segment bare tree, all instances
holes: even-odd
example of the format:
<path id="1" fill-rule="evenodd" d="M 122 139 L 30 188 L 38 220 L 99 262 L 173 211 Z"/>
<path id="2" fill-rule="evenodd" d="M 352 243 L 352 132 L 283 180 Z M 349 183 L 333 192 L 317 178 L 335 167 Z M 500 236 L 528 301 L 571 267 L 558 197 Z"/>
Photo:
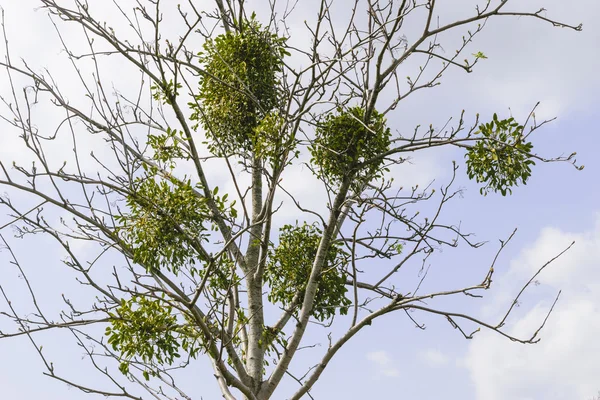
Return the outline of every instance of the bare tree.
<path id="1" fill-rule="evenodd" d="M 492 283 L 496 260 L 515 233 L 502 242 L 484 277 L 474 277 L 474 285 L 430 293 L 419 290 L 428 273 L 421 274 L 410 289 L 396 274 L 411 263 L 426 267 L 429 256 L 445 247 L 482 246 L 456 225 L 442 222 L 445 206 L 461 192 L 454 188 L 457 167 L 454 163 L 452 179 L 444 186 L 404 189 L 391 179 L 392 171 L 417 152 L 445 145 L 465 151 L 468 176 L 481 184 L 481 193 L 500 192 L 503 196 L 528 179 L 534 162 L 566 162 L 577 167 L 573 156 L 548 158 L 534 152 L 530 136 L 548 121 L 536 121 L 535 108 L 523 123 L 496 115 L 488 122 L 464 113 L 443 127 L 400 132 L 389 122 L 398 104 L 414 92 L 438 85 L 448 68 L 471 72 L 486 54 L 466 49 L 490 19 L 520 17 L 579 31 L 581 27 L 551 19 L 544 10 L 514 11 L 512 1 L 483 1 L 467 18 L 441 24 L 436 1 L 320 0 L 301 32 L 288 26 L 300 4 L 272 0 L 253 5 L 241 0 L 215 0 L 215 5 L 192 1 L 179 5 L 158 0 L 135 0 L 130 9 L 115 0 L 113 17 L 127 24 L 99 20 L 93 12 L 100 2 L 40 0 L 41 7 L 49 13 L 72 66 L 72 77 L 82 88 L 84 100 L 65 95 L 49 70 L 39 71 L 26 61 L 11 59 L 8 36 L 4 33 L 6 55 L 1 64 L 12 86 L 4 96 L 4 120 L 14 128 L 35 161 L 27 164 L 1 162 L 0 183 L 11 193 L 0 202 L 17 237 L 42 234 L 58 243 L 66 255 L 64 263 L 79 274 L 79 282 L 95 294 L 95 302 L 87 305 L 65 296 L 61 315 L 47 315 L 36 299 L 36 292 L 5 235 L 0 239 L 28 286 L 34 312 L 23 316 L 0 285 L 6 303 L 1 314 L 15 323 L 15 331 L 0 333 L 0 339 L 26 335 L 35 346 L 49 376 L 91 393 L 127 398 L 190 399 L 175 378 L 177 369 L 187 368 L 199 357 L 209 358 L 224 399 L 308 398 L 331 359 L 363 328 L 385 314 L 402 312 L 418 326 L 421 313 L 440 315 L 468 339 L 482 327 L 519 343 L 535 343 L 545 322 L 527 338 L 514 337 L 502 328 L 525 290 L 554 258 L 546 264 L 524 285 L 501 321 L 486 322 L 463 312 L 435 307 L 435 299 L 456 296 L 479 297 Z M 58 374 L 37 341 L 36 333 L 61 328 L 71 333 L 97 371 L 108 378 L 113 387 L 91 388 Z M 308 324 L 320 324 L 327 346 L 312 367 L 297 374 L 289 365 L 303 346 Z M 322 209 L 309 209 L 293 192 L 294 181 L 286 180 L 286 172 L 295 169 L 319 182 L 325 195 Z M 107 64 L 131 69 L 140 75 L 134 92 L 103 79 Z M 63 116 L 54 128 L 39 118 L 37 104 L 50 104 Z M 62 28 L 76 25 L 87 48 L 72 47 Z M 442 48 L 441 39 L 453 31 L 464 35 L 455 49 Z M 163 31 L 165 15 L 179 18 L 177 33 Z M 285 377 L 299 385 L 292 393 L 275 392 Z M 97 143 L 90 155 L 79 149 L 86 139 Z M 278 217 L 283 209 L 293 210 L 297 218 Z M 418 65 L 406 79 L 406 65 Z M 56 154 L 56 147 L 73 151 Z"/>

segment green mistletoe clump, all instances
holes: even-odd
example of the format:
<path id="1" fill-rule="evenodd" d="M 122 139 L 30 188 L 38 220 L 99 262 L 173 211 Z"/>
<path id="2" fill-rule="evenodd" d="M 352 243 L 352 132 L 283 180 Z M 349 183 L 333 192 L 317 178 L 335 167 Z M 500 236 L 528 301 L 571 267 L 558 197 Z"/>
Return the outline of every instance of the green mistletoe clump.
<path id="1" fill-rule="evenodd" d="M 244 23 L 240 32 L 223 34 L 206 41 L 200 59 L 206 72 L 200 77 L 199 91 L 195 98 L 197 102 L 191 104 L 193 111 L 192 120 L 198 121 L 205 130 L 210 142 L 209 147 L 213 154 L 221 155 L 236 154 L 249 154 L 263 135 L 259 134 L 266 129 L 272 129 L 276 122 L 277 108 L 280 97 L 280 73 L 282 69 L 284 56 L 289 54 L 285 48 L 286 39 L 279 37 L 260 25 L 254 18 Z"/>
<path id="2" fill-rule="evenodd" d="M 390 130 L 386 125 L 386 121 L 383 115 L 374 110 L 365 124 L 365 110 L 360 107 L 353 107 L 346 110 L 339 109 L 336 114 L 328 114 L 322 122 L 318 124 L 315 141 L 309 146 L 313 162 L 318 168 L 317 175 L 331 184 L 338 184 L 345 178 L 350 177 L 354 182 L 359 184 L 380 177 L 383 172 L 381 168 L 384 161 L 382 155 L 390 149 Z"/>
<path id="3" fill-rule="evenodd" d="M 271 252 L 265 273 L 265 277 L 271 289 L 268 297 L 270 301 L 280 303 L 286 308 L 292 305 L 295 295 L 299 295 L 298 299 L 301 303 L 308 282 L 321 238 L 322 232 L 318 227 L 306 223 L 301 226 L 285 225 L 280 229 L 279 244 Z M 324 321 L 332 317 L 338 309 L 341 314 L 346 315 L 351 302 L 346 296 L 347 289 L 345 285 L 347 277 L 345 269 L 347 262 L 348 255 L 341 249 L 339 244 L 333 244 L 328 251 L 326 261 L 319 278 L 312 314 L 317 320 Z"/>
<path id="4" fill-rule="evenodd" d="M 172 365 L 180 356 L 180 350 L 187 352 L 192 358 L 196 358 L 199 352 L 203 349 L 198 332 L 188 324 L 178 324 L 176 315 L 174 315 L 172 306 L 160 299 L 153 299 L 143 296 L 135 296 L 128 300 L 122 299 L 121 303 L 114 313 L 111 313 L 110 324 L 105 330 L 105 334 L 108 338 L 108 343 L 114 351 L 119 352 L 121 361 L 118 369 L 124 374 L 128 374 L 131 363 L 137 359 L 147 365 Z M 150 375 L 155 376 L 159 373 L 157 369 L 147 367 L 142 371 L 145 378 L 149 379 Z"/>
<path id="5" fill-rule="evenodd" d="M 500 121 L 495 113 L 491 122 L 479 125 L 479 129 L 475 134 L 481 138 L 473 146 L 469 148 L 466 155 L 467 173 L 470 179 L 474 179 L 479 183 L 486 183 L 480 189 L 480 193 L 484 195 L 491 191 L 500 193 L 504 196 L 508 193 L 512 194 L 511 187 L 517 186 L 519 182 L 526 184 L 528 179 L 531 175 L 531 166 L 536 163 L 531 158 L 532 143 L 524 140 L 523 132 L 524 127 L 516 122 L 512 117 Z"/>
<path id="6" fill-rule="evenodd" d="M 198 249 L 193 245 L 197 241 L 201 242 L 207 239 L 210 227 L 206 225 L 210 220 L 208 207 L 205 199 L 197 194 L 189 181 L 181 182 L 174 180 L 169 181 L 151 174 L 137 181 L 138 185 L 126 199 L 129 212 L 116 217 L 120 225 L 117 230 L 118 234 L 128 244 L 133 254 L 133 261 L 143 266 L 150 272 L 154 272 L 164 268 L 176 274 L 184 266 L 192 265 L 201 258 Z"/>

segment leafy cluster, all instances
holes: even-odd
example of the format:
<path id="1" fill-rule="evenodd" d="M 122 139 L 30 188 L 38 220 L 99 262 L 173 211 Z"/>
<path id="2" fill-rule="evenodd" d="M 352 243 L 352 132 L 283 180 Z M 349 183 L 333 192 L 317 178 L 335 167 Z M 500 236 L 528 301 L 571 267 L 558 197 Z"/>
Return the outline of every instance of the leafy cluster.
<path id="1" fill-rule="evenodd" d="M 328 114 L 322 122 L 318 125 L 315 139 L 310 148 L 313 163 L 319 167 L 319 175 L 330 183 L 339 183 L 346 177 L 351 176 L 354 181 L 359 183 L 376 178 L 380 176 L 383 159 L 372 160 L 388 151 L 390 146 L 390 129 L 386 127 L 386 121 L 383 115 L 375 111 L 371 113 L 368 123 L 365 124 L 365 110 L 360 107 L 353 107 L 346 110 L 338 109 L 338 114 Z"/>
<path id="2" fill-rule="evenodd" d="M 171 105 L 174 98 L 175 98 L 179 95 L 179 91 L 182 87 L 181 83 L 176 83 L 172 80 L 168 81 L 165 81 L 161 84 L 153 85 L 151 86 L 152 96 L 154 100 L 162 102 L 162 103 Z"/>
<path id="3" fill-rule="evenodd" d="M 271 112 L 265 116 L 255 128 L 253 134 L 253 151 L 255 156 L 262 159 L 269 159 L 276 162 L 280 159 L 281 153 L 287 148 L 290 138 L 286 133 L 285 120 L 278 112 Z"/>
<path id="4" fill-rule="evenodd" d="M 200 55 L 200 59 L 204 64 L 205 73 L 200 78 L 198 94 L 194 97 L 200 104 L 191 103 L 194 112 L 191 118 L 200 122 L 211 142 L 209 148 L 215 154 L 229 154 L 252 150 L 256 136 L 255 129 L 260 126 L 262 120 L 277 108 L 280 90 L 280 81 L 279 74 L 282 70 L 284 56 L 289 54 L 285 49 L 286 39 L 271 33 L 253 18 L 244 23 L 240 32 L 223 34 L 207 40 L 204 45 L 204 50 Z"/>
<path id="5" fill-rule="evenodd" d="M 215 266 L 211 271 L 208 280 L 208 289 L 214 290 L 229 291 L 231 288 L 239 283 L 241 279 L 236 273 L 235 264 L 227 254 L 224 254 L 216 260 L 214 260 Z"/>
<path id="6" fill-rule="evenodd" d="M 518 185 L 520 180 L 525 185 L 531 174 L 531 165 L 535 164 L 530 155 L 533 147 L 532 142 L 523 142 L 523 126 L 518 124 L 512 117 L 500 121 L 495 113 L 491 122 L 485 124 L 481 124 L 476 134 L 483 136 L 467 152 L 467 172 L 470 179 L 475 178 L 478 183 L 486 183 L 480 190 L 480 194 L 486 194 L 490 191 L 499 192 L 504 196 L 508 193 L 512 193 L 511 187 Z"/>
<path id="7" fill-rule="evenodd" d="M 179 142 L 184 141 L 183 132 L 175 130 L 176 129 L 167 128 L 165 133 L 156 135 L 150 134 L 149 133 L 147 142 L 154 152 L 153 159 L 161 162 L 170 164 L 172 166 L 175 159 L 189 159 L 189 155 L 180 147 Z"/>
<path id="8" fill-rule="evenodd" d="M 131 361 L 136 357 L 146 365 L 172 365 L 176 358 L 181 357 L 178 352 L 180 348 L 189 353 L 191 357 L 196 357 L 201 348 L 197 333 L 191 327 L 177 324 L 177 318 L 172 312 L 172 307 L 160 299 L 151 299 L 144 296 L 136 296 L 128 300 L 123 299 L 115 314 L 111 314 L 111 325 L 106 328 L 105 334 L 108 338 L 108 342 L 121 356 L 120 371 L 124 374 L 128 374 Z M 143 372 L 145 378 L 149 380 L 149 375 L 156 375 L 158 371 L 146 368 Z"/>
<path id="9" fill-rule="evenodd" d="M 317 252 L 322 232 L 317 226 L 306 224 L 299 226 L 286 225 L 281 228 L 278 246 L 272 250 L 265 273 L 265 277 L 271 289 L 268 297 L 270 301 L 282 303 L 284 307 L 289 307 L 297 293 L 301 302 L 302 301 L 306 287 Z M 335 314 L 335 310 L 339 309 L 341 314 L 346 314 L 351 302 L 345 295 L 347 291 L 345 284 L 347 275 L 344 269 L 347 262 L 347 255 L 337 244 L 330 246 L 325 264 L 319 278 L 312 314 L 317 319 L 321 321 L 327 320 Z"/>
<path id="10" fill-rule="evenodd" d="M 264 352 L 268 355 L 276 354 L 275 355 L 281 354 L 277 347 L 284 349 L 288 347 L 288 341 L 285 332 L 281 330 L 277 330 L 269 326 L 265 326 L 263 332 L 261 340 L 261 345 L 267 346 L 266 347 Z M 264 363 L 265 367 L 269 365 L 269 362 L 267 358 L 265 358 Z"/>
<path id="11" fill-rule="evenodd" d="M 151 176 L 139 180 L 137 188 L 127 197 L 128 214 L 115 217 L 120 224 L 118 232 L 131 247 L 133 252 L 133 261 L 143 266 L 150 271 L 155 271 L 163 267 L 175 273 L 183 266 L 192 264 L 199 259 L 199 254 L 193 243 L 204 239 L 208 236 L 208 230 L 204 222 L 208 220 L 209 211 L 204 198 L 195 193 L 189 181 L 182 183 L 174 180 L 169 181 Z"/>

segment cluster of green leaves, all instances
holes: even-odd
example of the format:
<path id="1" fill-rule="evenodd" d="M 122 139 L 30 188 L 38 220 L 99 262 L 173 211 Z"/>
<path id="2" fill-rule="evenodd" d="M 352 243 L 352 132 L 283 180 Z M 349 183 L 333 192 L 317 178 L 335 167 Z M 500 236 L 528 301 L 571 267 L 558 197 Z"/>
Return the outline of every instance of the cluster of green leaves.
<path id="1" fill-rule="evenodd" d="M 127 198 L 129 213 L 116 216 L 117 221 L 120 225 L 117 231 L 126 242 L 131 246 L 133 253 L 133 261 L 143 266 L 150 271 L 158 270 L 163 267 L 172 272 L 177 273 L 182 266 L 194 264 L 197 260 L 201 260 L 199 253 L 194 247 L 194 241 L 206 240 L 208 236 L 208 229 L 204 224 L 209 218 L 209 211 L 204 198 L 195 193 L 189 180 L 183 183 L 174 179 L 169 181 L 155 176 L 152 173 L 136 181 L 137 187 Z"/>
<path id="2" fill-rule="evenodd" d="M 167 128 L 166 132 L 157 135 L 149 134 L 148 137 L 147 143 L 154 151 L 153 159 L 174 166 L 174 160 L 179 159 L 189 159 L 189 155 L 178 144 L 184 140 L 183 132 L 171 128 Z"/>
<path id="3" fill-rule="evenodd" d="M 176 83 L 172 80 L 165 82 L 161 85 L 152 85 L 151 87 L 152 95 L 153 99 L 169 105 L 172 103 L 172 99 L 178 96 L 179 92 L 178 92 L 182 87 L 181 83 Z"/>
<path id="4" fill-rule="evenodd" d="M 285 332 L 281 330 L 277 331 L 277 330 L 269 326 L 265 326 L 262 336 L 261 341 L 261 345 L 266 345 L 265 351 L 267 355 L 275 354 L 278 355 L 281 353 L 277 350 L 277 347 L 284 349 L 288 347 L 288 343 Z M 270 364 L 268 359 L 266 356 L 264 360 L 264 365 L 267 366 Z"/>
<path id="5" fill-rule="evenodd" d="M 525 185 L 531 174 L 531 165 L 535 164 L 530 155 L 533 147 L 532 143 L 523 141 L 523 126 L 518 124 L 512 117 L 500 121 L 495 113 L 491 122 L 479 125 L 479 130 L 474 134 L 483 136 L 473 146 L 469 148 L 466 155 L 467 173 L 470 179 L 474 179 L 479 183 L 486 183 L 480 189 L 480 193 L 485 195 L 490 191 L 499 192 L 504 196 L 508 193 L 512 194 L 511 187 L 518 185 L 520 180 Z"/>
<path id="6" fill-rule="evenodd" d="M 189 104 L 194 111 L 190 119 L 200 122 L 211 142 L 209 148 L 213 154 L 238 154 L 251 151 L 257 136 L 256 130 L 264 118 L 272 114 L 279 102 L 280 86 L 280 79 L 279 75 L 282 70 L 284 57 L 289 54 L 285 48 L 286 39 L 279 37 L 260 25 L 253 17 L 248 21 L 243 23 L 241 31 L 237 33 L 227 33 L 206 40 L 204 50 L 199 56 L 206 72 L 200 78 L 198 94 L 194 97 L 200 105 L 193 103 Z"/>
<path id="7" fill-rule="evenodd" d="M 235 263 L 231 260 L 227 254 L 223 254 L 218 260 L 214 260 L 216 267 L 212 269 L 208 279 L 208 289 L 219 290 L 227 292 L 233 287 L 240 283 L 240 277 L 236 274 Z"/>
<path id="8" fill-rule="evenodd" d="M 131 361 L 136 358 L 147 365 L 172 365 L 176 358 L 180 357 L 179 350 L 182 349 L 195 358 L 202 347 L 200 342 L 198 333 L 188 325 L 178 325 L 177 318 L 169 304 L 159 299 L 154 299 L 143 296 L 136 296 L 128 300 L 122 299 L 120 306 L 116 309 L 116 313 L 111 313 L 111 325 L 107 327 L 105 333 L 112 348 L 121 355 L 120 371 L 124 374 L 128 374 Z M 150 375 L 154 376 L 159 372 L 155 369 L 146 367 L 143 372 L 144 377 L 148 380 Z"/>
<path id="9" fill-rule="evenodd" d="M 317 226 L 304 223 L 302 226 L 285 225 L 280 229 L 279 244 L 271 252 L 265 273 L 265 278 L 270 287 L 269 301 L 281 303 L 285 307 L 289 307 L 295 295 L 299 293 L 301 302 L 304 295 L 321 238 L 322 232 Z M 332 244 L 328 252 L 325 264 L 319 278 L 312 314 L 316 319 L 323 321 L 332 317 L 337 309 L 345 315 L 351 302 L 346 296 L 347 289 L 345 285 L 347 276 L 345 268 L 349 256 L 341 248 L 339 244 Z"/>
<path id="10" fill-rule="evenodd" d="M 286 133 L 285 119 L 277 112 L 275 111 L 266 115 L 260 122 L 254 130 L 253 135 L 253 152 L 255 156 L 261 159 L 269 159 L 274 162 L 278 162 L 282 153 L 289 145 L 290 138 Z"/>
<path id="11" fill-rule="evenodd" d="M 365 110 L 360 107 L 353 107 L 346 110 L 338 109 L 337 114 L 329 114 L 318 125 L 315 139 L 309 149 L 312 156 L 312 163 L 318 166 L 318 175 L 332 184 L 339 183 L 346 177 L 351 177 L 355 183 L 360 183 L 380 177 L 382 173 L 383 158 L 373 160 L 389 150 L 390 144 L 390 130 L 387 126 L 384 116 L 376 111 L 372 112 L 367 123 L 365 123 Z"/>

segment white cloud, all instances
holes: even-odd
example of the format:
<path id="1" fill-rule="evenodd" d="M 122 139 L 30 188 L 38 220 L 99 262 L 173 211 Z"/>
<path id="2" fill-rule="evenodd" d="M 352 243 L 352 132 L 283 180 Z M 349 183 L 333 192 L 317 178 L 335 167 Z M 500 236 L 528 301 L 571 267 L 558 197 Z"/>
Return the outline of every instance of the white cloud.
<path id="1" fill-rule="evenodd" d="M 493 400 L 508 399 L 521 400 L 530 399 L 563 400 L 592 398 L 600 389 L 600 365 L 598 356 L 600 349 L 600 291 L 600 215 L 595 226 L 591 231 L 580 233 L 571 233 L 552 228 L 544 229 L 535 243 L 512 262 L 509 272 L 498 281 L 501 294 L 495 298 L 493 308 L 499 310 L 509 304 L 515 291 L 509 292 L 508 287 L 515 288 L 515 282 L 522 282 L 575 239 L 575 246 L 544 271 L 540 278 L 541 288 L 545 293 L 537 303 L 508 328 L 511 333 L 523 336 L 531 335 L 545 318 L 553 299 L 549 289 L 555 292 L 562 289 L 562 296 L 541 335 L 542 340 L 534 345 L 517 345 L 491 332 L 483 332 L 475 338 L 469 348 L 465 362 L 475 386 L 478 400 Z M 534 301 L 529 297 L 525 305 Z M 487 314 L 499 314 L 489 310 Z"/>
<path id="2" fill-rule="evenodd" d="M 449 361 L 447 356 L 437 349 L 426 349 L 420 352 L 419 355 L 420 360 L 429 367 L 439 367 L 447 365 Z"/>
<path id="3" fill-rule="evenodd" d="M 368 360 L 375 364 L 377 367 L 376 376 L 392 377 L 398 377 L 400 374 L 400 370 L 396 367 L 394 362 L 386 351 L 373 351 L 366 354 Z"/>

